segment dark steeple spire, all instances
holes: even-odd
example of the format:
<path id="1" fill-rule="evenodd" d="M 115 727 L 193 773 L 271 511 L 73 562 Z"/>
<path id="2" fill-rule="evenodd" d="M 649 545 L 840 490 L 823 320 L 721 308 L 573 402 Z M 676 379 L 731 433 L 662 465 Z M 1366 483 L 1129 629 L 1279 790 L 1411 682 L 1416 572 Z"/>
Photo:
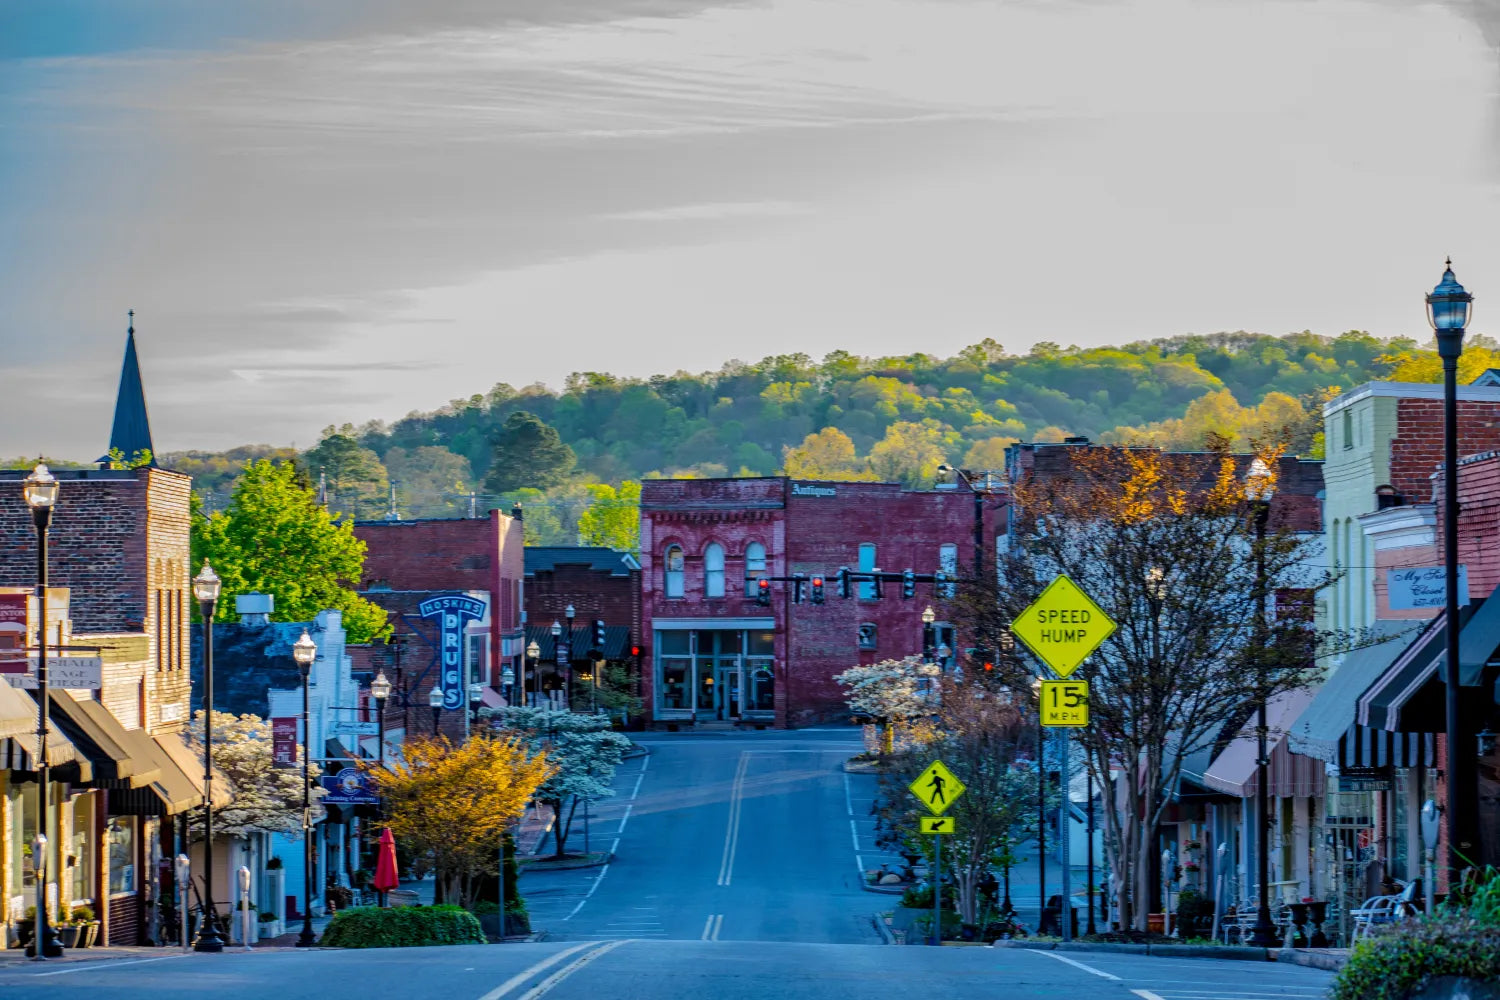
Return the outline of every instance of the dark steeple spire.
<path id="1" fill-rule="evenodd" d="M 127 461 L 144 450 L 153 454 L 152 465 L 156 464 L 145 399 L 135 343 L 133 321 L 134 312 L 129 310 L 130 320 L 109 448 L 122 452 Z"/>

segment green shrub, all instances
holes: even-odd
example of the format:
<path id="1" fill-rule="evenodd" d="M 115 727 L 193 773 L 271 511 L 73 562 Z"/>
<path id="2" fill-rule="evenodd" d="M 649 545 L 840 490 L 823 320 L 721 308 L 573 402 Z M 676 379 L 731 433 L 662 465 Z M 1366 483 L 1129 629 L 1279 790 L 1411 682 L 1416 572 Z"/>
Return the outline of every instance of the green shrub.
<path id="1" fill-rule="evenodd" d="M 1329 994 L 1331 1000 L 1401 1000 L 1432 977 L 1451 976 L 1483 980 L 1500 979 L 1500 926 L 1487 926 L 1467 917 L 1446 916 L 1402 927 L 1356 945 L 1349 960 L 1334 981 Z"/>
<path id="2" fill-rule="evenodd" d="M 340 911 L 335 914 L 321 942 L 324 946 L 353 948 L 412 947 L 471 944 L 483 944 L 485 939 L 478 920 L 460 907 L 451 905 L 390 908 L 360 907 Z"/>
<path id="3" fill-rule="evenodd" d="M 911 887 L 904 891 L 900 899 L 900 906 L 917 909 L 931 909 L 933 905 L 933 893 L 930 884 Z M 943 902 L 945 907 L 951 908 L 955 906 L 957 898 L 957 891 L 955 885 L 945 884 L 943 890 Z"/>

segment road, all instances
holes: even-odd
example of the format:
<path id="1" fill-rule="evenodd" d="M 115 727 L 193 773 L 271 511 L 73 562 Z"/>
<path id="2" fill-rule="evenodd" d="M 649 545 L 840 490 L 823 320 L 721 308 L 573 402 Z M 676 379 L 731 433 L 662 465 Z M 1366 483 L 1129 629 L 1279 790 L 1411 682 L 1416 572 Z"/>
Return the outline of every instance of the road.
<path id="1" fill-rule="evenodd" d="M 539 943 L 425 949 L 227 952 L 219 956 L 162 954 L 121 961 L 46 966 L 27 963 L 0 966 L 0 996 L 7 1000 L 47 1000 L 104 989 L 112 1000 L 266 1000 L 368 1000 L 373 991 L 405 1000 L 760 1000 L 868 1000 L 873 996 L 971 997 L 1004 994 L 1006 1000 L 1077 997 L 1135 1000 L 1263 1000 L 1322 997 L 1330 974 L 1292 966 L 1088 953 L 1057 954 L 982 947 L 882 947 L 870 917 L 895 901 L 860 888 L 859 871 L 879 864 L 869 814 L 874 778 L 845 775 L 840 764 L 860 747 L 851 731 L 646 736 L 651 755 L 624 764 L 613 797 L 593 816 L 591 847 L 614 849 L 617 858 L 608 868 L 527 873 L 522 883 L 536 927 L 548 935 Z"/>

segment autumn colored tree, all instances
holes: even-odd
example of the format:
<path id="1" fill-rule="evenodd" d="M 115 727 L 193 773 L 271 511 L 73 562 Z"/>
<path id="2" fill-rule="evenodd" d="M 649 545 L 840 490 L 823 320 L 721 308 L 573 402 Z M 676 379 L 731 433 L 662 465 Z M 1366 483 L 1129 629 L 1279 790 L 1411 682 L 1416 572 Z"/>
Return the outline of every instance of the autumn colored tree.
<path id="1" fill-rule="evenodd" d="M 1007 436 L 995 436 L 977 442 L 966 452 L 962 467 L 967 469 L 999 471 L 1005 468 L 1005 450 L 1011 445 L 1017 443 L 1019 439 Z"/>
<path id="2" fill-rule="evenodd" d="M 1441 359 L 1435 349 L 1408 347 L 1382 356 L 1377 360 L 1389 366 L 1386 380 L 1399 382 L 1437 383 L 1443 381 Z M 1470 383 L 1489 369 L 1500 368 L 1500 344 L 1483 335 L 1472 335 L 1466 338 L 1463 352 L 1458 359 L 1457 380 L 1460 385 Z"/>
<path id="3" fill-rule="evenodd" d="M 1264 544 L 1257 544 L 1253 524 L 1257 505 L 1247 496 L 1242 475 L 1247 458 L 1228 455 L 1168 455 L 1148 449 L 1080 448 L 1072 457 L 1071 475 L 1016 483 L 1015 544 L 1001 563 L 1001 579 L 989 608 L 971 607 L 973 632 L 995 639 L 1058 573 L 1068 574 L 1118 626 L 1074 676 L 1089 681 L 1091 725 L 1074 736 L 1086 749 L 1094 776 L 1119 808 L 1104 811 L 1111 866 L 1124 877 L 1118 903 L 1126 922 L 1143 931 L 1154 884 L 1150 871 L 1157 833 L 1185 758 L 1246 721 L 1258 701 L 1310 681 L 1316 643 L 1332 637 L 1314 635 L 1299 614 L 1284 614 L 1267 623 L 1266 642 L 1257 645 L 1258 598 L 1294 591 L 1309 596 L 1333 582 L 1317 565 L 1317 542 L 1284 523 L 1273 508 Z M 1000 665 L 1017 691 L 1030 692 L 1029 678 L 1017 667 L 1027 659 L 1013 648 Z M 1263 559 L 1265 590 L 1260 590 L 1256 558 Z M 1264 456 L 1274 472 L 1278 454 Z"/>
<path id="4" fill-rule="evenodd" d="M 231 804 L 214 809 L 216 832 L 237 837 L 257 832 L 278 833 L 296 837 L 302 834 L 302 749 L 299 744 L 294 768 L 274 764 L 271 725 L 256 715 L 214 712 L 214 768 L 228 780 L 228 788 L 217 789 L 231 795 Z M 189 745 L 202 762 L 204 754 L 204 712 L 195 712 L 189 734 Z M 315 824 L 322 821 L 325 811 L 319 803 L 325 792 L 316 784 L 312 790 L 313 811 L 309 821 Z M 202 829 L 201 819 L 189 818 L 188 827 L 197 837 Z M 308 769 L 315 782 L 322 769 L 314 763 Z M 201 807 L 192 811 L 193 816 L 201 816 Z"/>
<path id="5" fill-rule="evenodd" d="M 444 738 L 413 737 L 404 744 L 402 759 L 387 761 L 388 771 L 371 766 L 366 769 L 385 803 L 388 824 L 398 841 L 411 851 L 431 854 L 443 899 L 467 906 L 474 903 L 476 890 L 484 878 L 497 876 L 502 838 L 508 827 L 519 819 L 538 788 L 556 772 L 546 752 L 516 735 L 493 735 L 480 730 L 458 745 Z"/>
<path id="6" fill-rule="evenodd" d="M 234 596 L 250 592 L 270 593 L 275 597 L 274 621 L 310 621 L 321 609 L 341 610 L 349 643 L 364 643 L 383 636 L 389 630 L 386 611 L 353 591 L 363 572 L 366 544 L 354 535 L 352 521 L 337 522 L 317 501 L 314 491 L 300 482 L 294 465 L 260 460 L 250 465 L 237 484 L 227 508 L 202 518 L 200 501 L 195 495 L 192 534 L 193 566 L 209 560 L 224 583 L 217 607 L 217 620 L 232 621 L 236 617 Z"/>
<path id="7" fill-rule="evenodd" d="M 639 481 L 624 480 L 618 488 L 605 484 L 589 484 L 585 487 L 591 499 L 588 507 L 578 519 L 578 533 L 581 544 L 600 546 L 635 554 L 639 553 L 641 485 Z"/>
<path id="8" fill-rule="evenodd" d="M 852 439 L 836 428 L 827 427 L 806 437 L 799 446 L 786 448 L 783 457 L 783 470 L 786 475 L 797 479 L 850 481 L 870 480 L 874 478 L 866 463 L 859 459 Z"/>
<path id="9" fill-rule="evenodd" d="M 1132 427 L 1121 427 L 1102 436 L 1102 443 L 1138 447 L 1154 447 L 1169 451 L 1203 451 L 1218 445 L 1237 452 L 1250 452 L 1257 441 L 1285 441 L 1292 454 L 1309 455 L 1314 451 L 1314 438 L 1322 429 L 1321 393 L 1310 400 L 1311 406 L 1285 393 L 1269 392 L 1257 406 L 1242 406 L 1228 389 L 1208 393 L 1189 404 L 1183 417 Z"/>
<path id="10" fill-rule="evenodd" d="M 869 459 L 870 469 L 879 481 L 898 482 L 912 488 L 929 487 L 936 479 L 938 466 L 944 463 L 946 451 L 957 444 L 957 436 L 946 433 L 938 421 L 929 419 L 919 422 L 903 421 L 892 424 L 886 431 L 885 437 L 871 448 Z"/>

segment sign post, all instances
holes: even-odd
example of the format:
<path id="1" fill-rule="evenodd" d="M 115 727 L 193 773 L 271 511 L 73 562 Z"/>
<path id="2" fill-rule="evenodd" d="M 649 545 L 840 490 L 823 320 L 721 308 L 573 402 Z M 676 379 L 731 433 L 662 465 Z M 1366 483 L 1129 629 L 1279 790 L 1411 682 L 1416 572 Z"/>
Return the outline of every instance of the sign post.
<path id="1" fill-rule="evenodd" d="M 1116 628 L 1115 622 L 1068 576 L 1060 573 L 1011 624 L 1011 630 L 1060 680 L 1042 678 L 1039 690 L 1039 723 L 1044 727 L 1060 729 L 1060 771 L 1062 798 L 1059 814 L 1059 858 L 1063 885 L 1059 910 L 1060 935 L 1065 942 L 1072 939 L 1071 862 L 1070 742 L 1069 729 L 1088 726 L 1088 681 L 1068 679 Z M 1039 850 L 1039 862 L 1045 872 L 1045 855 Z M 1045 766 L 1039 759 L 1039 771 Z"/>
<path id="2" fill-rule="evenodd" d="M 934 761 L 907 787 L 932 815 L 920 818 L 920 832 L 934 835 L 934 862 L 932 870 L 933 910 L 933 928 L 931 945 L 941 946 L 941 915 L 942 881 L 941 852 L 942 836 L 954 832 L 953 820 L 942 815 L 964 793 L 966 786 L 940 761 Z"/>

